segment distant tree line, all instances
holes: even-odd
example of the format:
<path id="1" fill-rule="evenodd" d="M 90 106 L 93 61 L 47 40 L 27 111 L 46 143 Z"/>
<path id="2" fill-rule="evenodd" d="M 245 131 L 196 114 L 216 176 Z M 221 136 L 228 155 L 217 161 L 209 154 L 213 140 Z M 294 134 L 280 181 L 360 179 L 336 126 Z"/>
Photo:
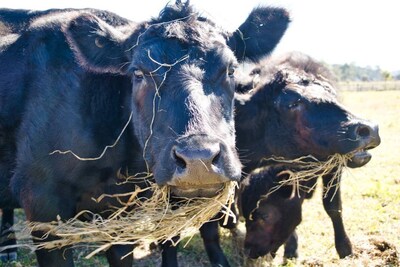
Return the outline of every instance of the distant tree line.
<path id="1" fill-rule="evenodd" d="M 361 67 L 351 63 L 349 64 L 335 64 L 327 66 L 333 71 L 339 81 L 383 81 L 400 80 L 400 71 L 391 73 L 391 72 L 383 70 L 378 66 L 372 67 Z"/>

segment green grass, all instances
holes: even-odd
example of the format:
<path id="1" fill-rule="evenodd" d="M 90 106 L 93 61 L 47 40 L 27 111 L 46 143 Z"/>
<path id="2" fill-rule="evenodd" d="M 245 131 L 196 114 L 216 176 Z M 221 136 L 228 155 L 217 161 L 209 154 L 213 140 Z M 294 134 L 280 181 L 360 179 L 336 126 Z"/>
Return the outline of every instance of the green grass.
<path id="1" fill-rule="evenodd" d="M 371 151 L 373 158 L 364 168 L 346 170 L 342 183 L 343 216 L 348 235 L 352 241 L 354 251 L 356 255 L 347 259 L 339 260 L 334 246 L 333 233 L 331 222 L 323 209 L 320 187 L 313 198 L 303 204 L 303 221 L 298 228 L 300 259 L 286 263 L 287 267 L 297 266 L 396 266 L 400 265 L 394 246 L 399 252 L 400 246 L 400 159 L 399 155 L 400 147 L 400 91 L 363 91 L 361 92 L 342 92 L 343 102 L 353 113 L 363 118 L 367 118 L 379 124 L 382 142 L 379 147 Z M 179 260 L 181 266 L 210 266 L 204 250 L 201 239 L 197 234 L 185 248 L 180 249 Z M 134 266 L 161 266 L 160 253 L 157 249 L 153 251 L 135 251 L 136 260 Z M 223 247 L 233 266 L 242 266 L 243 262 L 232 244 L 230 234 L 221 230 Z M 76 254 L 77 261 L 76 266 L 108 266 L 102 254 L 89 260 L 82 259 L 87 251 L 79 250 Z M 34 254 L 26 250 L 19 250 L 19 262 L 1 266 L 36 266 Z M 270 265 L 277 266 L 282 264 L 282 249 L 279 249 L 278 255 Z M 387 242 L 391 249 L 379 250 L 379 244 Z"/>

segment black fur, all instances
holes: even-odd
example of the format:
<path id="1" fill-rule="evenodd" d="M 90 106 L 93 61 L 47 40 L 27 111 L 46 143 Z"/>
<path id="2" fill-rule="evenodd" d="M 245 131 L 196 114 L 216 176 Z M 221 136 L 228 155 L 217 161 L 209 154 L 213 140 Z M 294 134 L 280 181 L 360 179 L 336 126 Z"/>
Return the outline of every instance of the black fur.
<path id="1" fill-rule="evenodd" d="M 332 79 L 328 69 L 313 59 L 303 54 L 293 53 L 276 59 L 261 63 L 252 74 L 251 84 L 256 84 L 249 94 L 238 95 L 236 102 L 236 117 L 237 145 L 244 162 L 244 171 L 249 172 L 262 164 L 262 160 L 273 156 L 291 159 L 303 156 L 312 155 L 320 160 L 324 160 L 329 156 L 336 153 L 343 154 L 349 153 L 357 149 L 373 147 L 380 142 L 377 132 L 377 126 L 357 117 L 346 109 L 338 100 L 335 83 Z M 359 138 L 357 129 L 365 128 L 371 133 L 364 138 Z"/>
<path id="2" fill-rule="evenodd" d="M 70 218 L 83 208 L 104 214 L 113 200 L 96 204 L 90 199 L 105 193 L 127 192 L 133 189 L 132 185 L 117 186 L 117 172 L 121 170 L 130 174 L 146 171 L 152 172 L 157 184 L 174 184 L 177 194 L 187 194 L 176 181 L 184 180 L 199 189 L 205 181 L 220 187 L 220 183 L 240 178 L 240 164 L 235 148 L 233 109 L 234 82 L 232 72 L 237 61 L 233 49 L 227 45 L 230 34 L 222 31 L 212 23 L 196 14 L 190 5 L 177 1 L 177 5 L 167 6 L 156 19 L 136 24 L 105 11 L 87 10 L 52 10 L 40 12 L 1 10 L 0 75 L 0 112 L 1 140 L 9 140 L 1 157 L 2 190 L 13 195 L 8 205 L 14 201 L 21 205 L 29 221 L 52 221 L 59 215 L 63 219 Z M 72 266 L 72 250 L 39 250 L 37 254 L 39 266 Z M 132 247 L 111 247 L 106 254 L 111 266 L 131 266 L 131 256 L 119 261 L 122 254 Z M 128 122 L 128 127 L 116 144 L 97 160 L 81 160 L 69 153 L 61 154 L 56 151 L 71 151 L 82 158 L 97 158 L 105 148 L 114 143 Z M 274 38 L 264 51 L 257 51 L 258 57 L 270 53 L 278 40 Z M 254 40 L 265 38 L 260 33 L 244 32 Z M 201 163 L 210 165 L 206 174 L 200 172 Z M 197 173 L 203 178 L 191 177 L 190 173 Z M 213 174 L 210 169 L 218 170 Z"/>
<path id="3" fill-rule="evenodd" d="M 352 114 L 339 103 L 334 81 L 327 68 L 304 54 L 292 53 L 281 58 L 260 64 L 251 73 L 250 85 L 257 84 L 249 94 L 238 96 L 236 121 L 237 145 L 245 166 L 244 171 L 249 174 L 240 197 L 243 214 L 246 219 L 247 229 L 246 246 L 252 258 L 275 252 L 286 240 L 290 240 L 284 256 L 297 256 L 297 237 L 293 231 L 301 220 L 301 204 L 303 199 L 311 197 L 313 192 L 302 191 L 293 197 L 282 200 L 281 195 L 288 191 L 287 187 L 280 188 L 267 198 L 263 197 L 277 184 L 286 178 L 278 173 L 286 171 L 296 172 L 303 167 L 292 164 L 273 164 L 272 156 L 290 159 L 311 155 L 322 162 L 333 154 L 347 154 L 376 147 L 380 142 L 377 126 Z M 326 196 L 323 200 L 325 210 L 331 218 L 334 227 L 336 248 L 341 258 L 352 254 L 351 244 L 345 232 L 341 215 L 340 180 L 334 181 L 333 172 L 322 177 Z M 370 156 L 360 159 L 354 154 L 352 167 L 361 167 L 369 161 Z M 315 189 L 316 177 L 310 177 L 309 181 L 300 182 L 301 187 Z M 270 218 L 251 218 L 252 213 L 271 214 Z M 248 83 L 238 83 L 241 88 L 249 88 Z M 338 184 L 337 188 L 327 188 L 329 183 Z M 253 172 L 257 167 L 262 167 L 261 171 Z"/>

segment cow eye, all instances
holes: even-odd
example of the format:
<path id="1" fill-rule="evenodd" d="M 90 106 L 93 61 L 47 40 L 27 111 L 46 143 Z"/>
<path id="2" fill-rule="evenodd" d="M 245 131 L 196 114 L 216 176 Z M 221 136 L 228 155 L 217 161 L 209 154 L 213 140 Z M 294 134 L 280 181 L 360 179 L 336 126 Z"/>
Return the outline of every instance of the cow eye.
<path id="1" fill-rule="evenodd" d="M 136 69 L 133 73 L 136 80 L 139 81 L 143 80 L 144 76 L 144 75 L 143 71 Z"/>
<path id="2" fill-rule="evenodd" d="M 293 109 L 297 108 L 300 104 L 301 103 L 301 99 L 297 99 L 297 100 L 289 104 L 288 107 L 289 109 Z"/>
<path id="3" fill-rule="evenodd" d="M 261 214 L 260 217 L 263 221 L 267 221 L 269 218 L 270 217 L 268 213 L 264 214 Z"/>
<path id="4" fill-rule="evenodd" d="M 232 78 L 233 77 L 234 77 L 235 70 L 235 66 L 231 65 L 228 67 L 228 68 L 227 72 L 228 76 Z"/>

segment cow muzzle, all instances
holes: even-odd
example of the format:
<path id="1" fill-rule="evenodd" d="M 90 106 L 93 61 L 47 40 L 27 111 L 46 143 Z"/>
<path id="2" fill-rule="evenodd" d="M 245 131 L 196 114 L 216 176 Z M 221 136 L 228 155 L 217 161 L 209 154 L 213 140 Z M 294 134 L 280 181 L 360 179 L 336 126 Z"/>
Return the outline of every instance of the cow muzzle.
<path id="1" fill-rule="evenodd" d="M 379 129 L 378 125 L 367 122 L 360 123 L 353 125 L 350 129 L 353 133 L 355 140 L 357 140 L 359 144 L 358 148 L 353 152 L 351 154 L 351 158 L 347 161 L 347 166 L 351 168 L 355 168 L 363 166 L 369 162 L 372 157 L 368 150 L 372 149 L 376 147 L 380 144 L 381 140 L 379 134 Z"/>
<path id="2" fill-rule="evenodd" d="M 198 136 L 191 136 L 186 138 L 180 139 L 178 143 L 172 147 L 171 154 L 172 159 L 175 165 L 175 170 L 172 178 L 167 184 L 171 187 L 171 191 L 174 195 L 182 197 L 210 197 L 215 195 L 223 188 L 225 183 L 240 177 L 229 177 L 232 175 L 227 173 L 229 168 L 232 168 L 223 143 L 217 140 L 213 140 L 202 135 Z"/>

